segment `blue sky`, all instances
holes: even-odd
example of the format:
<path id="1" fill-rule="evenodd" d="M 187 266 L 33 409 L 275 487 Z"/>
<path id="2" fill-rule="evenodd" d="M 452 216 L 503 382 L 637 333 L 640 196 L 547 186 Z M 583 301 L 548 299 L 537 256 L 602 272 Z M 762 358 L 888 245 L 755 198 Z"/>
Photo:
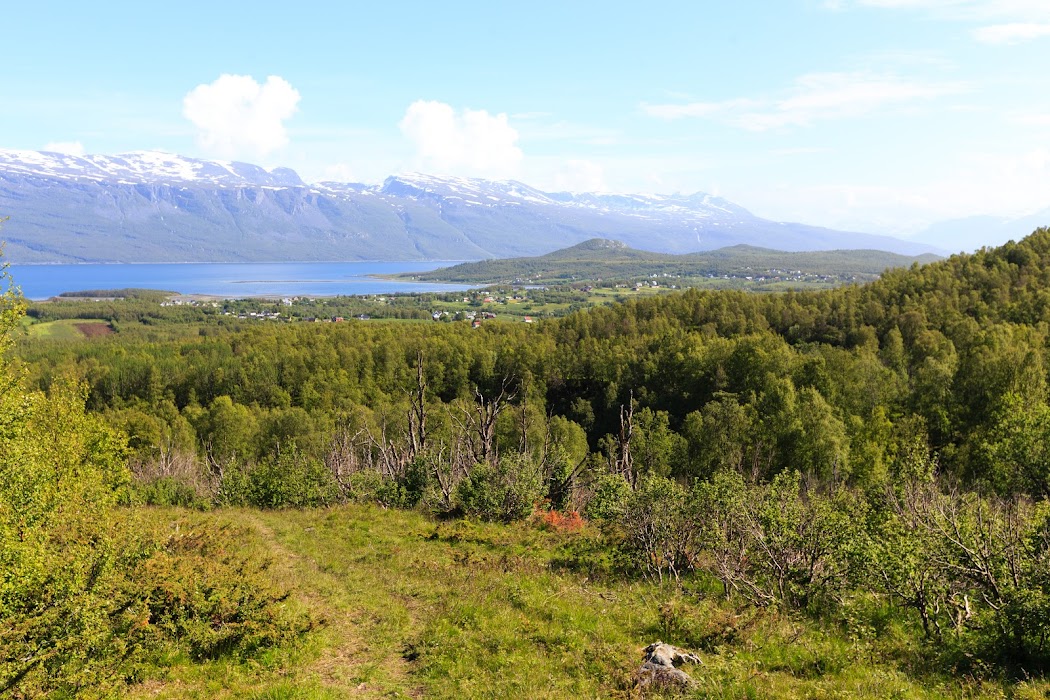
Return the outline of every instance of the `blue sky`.
<path id="1" fill-rule="evenodd" d="M 72 3 L 39 1 L 5 7 L 0 93 L 0 147 L 109 154 L 148 149 L 293 167 L 308 181 L 331 179 L 378 182 L 391 173 L 409 170 L 518 180 L 546 189 L 713 193 L 726 197 L 764 217 L 904 235 L 937 220 L 980 214 L 1020 215 L 1050 206 L 1050 0 L 757 0 L 621 4 L 609 2 L 290 3 L 286 2 Z"/>

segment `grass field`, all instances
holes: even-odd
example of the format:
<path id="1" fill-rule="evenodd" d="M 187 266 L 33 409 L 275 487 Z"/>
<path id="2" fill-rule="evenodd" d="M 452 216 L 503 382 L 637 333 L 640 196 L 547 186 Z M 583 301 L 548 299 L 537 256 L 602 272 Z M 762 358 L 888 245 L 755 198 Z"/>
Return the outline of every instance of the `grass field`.
<path id="1" fill-rule="evenodd" d="M 66 319 L 62 320 L 31 324 L 27 326 L 29 337 L 61 340 L 70 340 L 107 335 L 112 332 L 108 321 L 100 319 Z"/>
<path id="2" fill-rule="evenodd" d="M 257 541 L 241 545 L 266 548 L 275 559 L 274 575 L 294 592 L 288 604 L 307 608 L 319 626 L 292 646 L 268 651 L 253 659 L 194 665 L 182 658 L 164 659 L 157 676 L 132 689 L 133 698 L 639 698 L 633 679 L 643 646 L 658 639 L 698 651 L 704 664 L 686 668 L 698 683 L 686 698 L 1046 698 L 1047 683 L 1009 685 L 948 677 L 933 670 L 913 629 L 875 601 L 858 602 L 848 613 L 851 629 L 823 627 L 809 620 L 726 603 L 713 588 L 686 589 L 605 578 L 598 567 L 577 566 L 586 559 L 600 563 L 601 555 L 583 556 L 596 534 L 548 533 L 529 525 L 497 526 L 458 521 L 439 524 L 418 513 L 346 505 L 324 511 L 224 511 L 200 517 L 233 519 L 254 532 Z M 157 510 L 154 517 L 176 520 L 179 511 Z"/>

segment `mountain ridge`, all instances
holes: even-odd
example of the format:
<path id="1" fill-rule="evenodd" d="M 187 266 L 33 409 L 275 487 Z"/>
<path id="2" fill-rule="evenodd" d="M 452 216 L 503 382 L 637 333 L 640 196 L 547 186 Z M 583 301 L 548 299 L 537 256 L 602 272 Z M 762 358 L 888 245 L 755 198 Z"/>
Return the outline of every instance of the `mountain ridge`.
<path id="1" fill-rule="evenodd" d="M 802 224 L 768 221 L 731 202 L 703 192 L 673 195 L 546 192 L 519 182 L 412 174 L 393 175 L 378 185 L 329 182 L 307 184 L 292 170 L 231 161 L 211 161 L 144 150 L 112 156 L 75 156 L 50 152 L 0 150 L 0 211 L 11 217 L 4 230 L 7 257 L 16 262 L 200 262 L 204 261 L 481 259 L 538 255 L 595 237 L 620 239 L 634 248 L 667 253 L 687 253 L 741 243 L 786 250 L 820 250 L 832 248 L 873 248 L 905 253 L 937 252 L 930 246 L 871 234 L 843 232 Z"/>

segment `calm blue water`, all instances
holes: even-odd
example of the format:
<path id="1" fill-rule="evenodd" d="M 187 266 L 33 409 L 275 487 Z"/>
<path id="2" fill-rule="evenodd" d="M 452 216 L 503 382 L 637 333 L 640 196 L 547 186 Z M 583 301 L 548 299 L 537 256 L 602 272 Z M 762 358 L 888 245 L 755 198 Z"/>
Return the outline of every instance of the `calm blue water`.
<path id="1" fill-rule="evenodd" d="M 101 289 L 140 288 L 167 290 L 188 294 L 202 294 L 233 298 L 257 296 L 314 296 L 384 294 L 407 292 L 454 291 L 468 289 L 468 285 L 417 283 L 377 279 L 370 275 L 427 271 L 456 264 L 452 262 L 345 262 L 341 263 L 239 263 L 12 265 L 9 271 L 27 299 L 44 299 L 66 292 Z"/>

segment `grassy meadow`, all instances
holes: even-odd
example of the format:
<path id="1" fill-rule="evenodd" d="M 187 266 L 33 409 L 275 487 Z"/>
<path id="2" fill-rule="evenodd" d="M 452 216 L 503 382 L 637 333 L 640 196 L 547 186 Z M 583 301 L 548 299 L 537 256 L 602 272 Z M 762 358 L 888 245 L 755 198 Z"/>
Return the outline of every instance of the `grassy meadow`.
<path id="1" fill-rule="evenodd" d="M 113 333 L 108 320 L 100 319 L 63 319 L 61 320 L 38 323 L 28 323 L 23 326 L 31 339 L 63 340 L 76 340 L 107 335 Z"/>
<path id="2" fill-rule="evenodd" d="M 419 513 L 367 505 L 349 505 L 326 509 L 267 511 L 230 509 L 199 514 L 173 509 L 150 509 L 148 517 L 167 524 L 190 518 L 198 527 L 230 522 L 250 533 L 239 546 L 268 553 L 272 577 L 291 594 L 283 605 L 309 620 L 309 630 L 292 641 L 247 657 L 193 663 L 183 655 L 157 659 L 153 674 L 130 690 L 133 698 L 641 698 L 633 677 L 644 645 L 659 639 L 699 652 L 704 664 L 685 667 L 698 683 L 684 698 L 1045 698 L 1050 686 L 1043 681 L 1008 685 L 947 675 L 925 652 L 918 634 L 887 606 L 873 597 L 852 601 L 837 624 L 725 602 L 717 587 L 660 585 L 609 574 L 617 565 L 590 526 L 579 533 L 548 531 L 533 523 L 498 525 L 460 520 L 441 522 Z"/>

